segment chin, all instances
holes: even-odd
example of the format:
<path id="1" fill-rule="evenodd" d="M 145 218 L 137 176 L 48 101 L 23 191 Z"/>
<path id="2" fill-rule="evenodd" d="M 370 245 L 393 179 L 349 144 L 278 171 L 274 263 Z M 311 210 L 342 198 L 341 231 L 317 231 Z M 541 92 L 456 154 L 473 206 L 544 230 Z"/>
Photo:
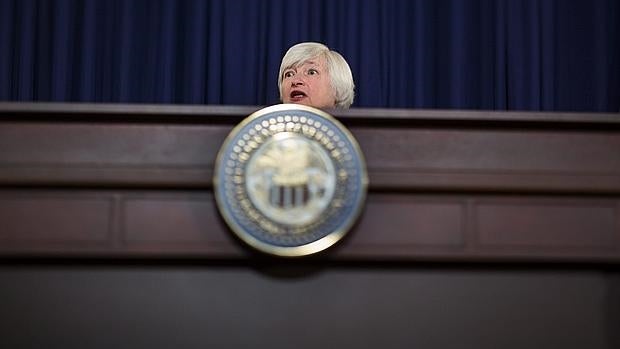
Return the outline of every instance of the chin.
<path id="1" fill-rule="evenodd" d="M 293 104 L 297 104 L 301 105 L 312 106 L 309 102 L 305 101 L 289 101 L 284 103 Z"/>
<path id="2" fill-rule="evenodd" d="M 334 109 L 335 107 L 335 105 L 328 105 L 330 106 L 322 105 L 315 105 L 306 100 L 303 100 L 299 101 L 287 101 L 283 103 L 288 104 L 294 104 L 303 105 L 307 106 L 312 107 L 323 110 L 328 109 Z"/>

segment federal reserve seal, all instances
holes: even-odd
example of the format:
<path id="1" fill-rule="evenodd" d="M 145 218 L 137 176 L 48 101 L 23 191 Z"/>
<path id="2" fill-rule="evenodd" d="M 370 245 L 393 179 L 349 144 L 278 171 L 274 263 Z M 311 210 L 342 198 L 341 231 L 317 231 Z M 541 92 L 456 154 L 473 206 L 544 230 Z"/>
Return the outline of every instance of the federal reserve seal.
<path id="1" fill-rule="evenodd" d="M 312 254 L 330 247 L 344 236 L 360 214 L 365 199 L 368 181 L 364 159 L 356 141 L 347 129 L 329 114 L 315 108 L 293 104 L 280 104 L 259 110 L 248 117 L 235 127 L 224 142 L 217 156 L 214 179 L 215 196 L 219 210 L 232 231 L 242 240 L 254 248 L 269 254 L 292 257 Z"/>

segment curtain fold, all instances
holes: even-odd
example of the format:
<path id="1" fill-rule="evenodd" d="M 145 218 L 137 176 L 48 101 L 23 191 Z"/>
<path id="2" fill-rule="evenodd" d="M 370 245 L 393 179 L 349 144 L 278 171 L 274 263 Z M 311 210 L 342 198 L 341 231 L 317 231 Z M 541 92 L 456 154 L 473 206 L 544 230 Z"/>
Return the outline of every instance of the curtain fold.
<path id="1" fill-rule="evenodd" d="M 565 1 L 543 0 L 330 0 L 266 1 L 244 0 L 1 0 L 0 5 L 0 101 L 17 101 L 261 105 L 278 103 L 277 74 L 281 57 L 289 46 L 302 41 L 319 41 L 342 53 L 350 63 L 356 83 L 356 107 L 619 112 L 620 105 L 620 6 L 616 0 Z"/>

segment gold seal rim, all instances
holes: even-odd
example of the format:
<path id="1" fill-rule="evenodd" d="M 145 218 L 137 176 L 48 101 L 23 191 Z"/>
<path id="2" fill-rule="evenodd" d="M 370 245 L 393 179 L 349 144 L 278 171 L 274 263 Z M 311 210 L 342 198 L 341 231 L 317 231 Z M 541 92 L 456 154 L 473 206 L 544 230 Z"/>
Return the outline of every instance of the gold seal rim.
<path id="1" fill-rule="evenodd" d="M 222 143 L 216 157 L 213 179 L 213 185 L 216 203 L 218 210 L 233 233 L 244 242 L 259 251 L 269 254 L 284 257 L 301 257 L 317 253 L 327 249 L 341 240 L 357 221 L 364 207 L 368 188 L 368 178 L 365 159 L 357 140 L 349 130 L 338 120 L 327 112 L 313 107 L 296 104 L 277 104 L 262 108 L 249 115 L 233 128 Z M 225 200 L 220 195 L 220 181 L 219 174 L 224 152 L 243 128 L 254 120 L 268 114 L 276 112 L 287 112 L 289 111 L 303 111 L 317 114 L 336 125 L 345 135 L 353 147 L 360 165 L 360 173 L 361 191 L 358 204 L 343 226 L 336 230 L 315 241 L 299 246 L 277 246 L 261 241 L 245 231 L 235 220 L 228 210 L 223 209 Z"/>

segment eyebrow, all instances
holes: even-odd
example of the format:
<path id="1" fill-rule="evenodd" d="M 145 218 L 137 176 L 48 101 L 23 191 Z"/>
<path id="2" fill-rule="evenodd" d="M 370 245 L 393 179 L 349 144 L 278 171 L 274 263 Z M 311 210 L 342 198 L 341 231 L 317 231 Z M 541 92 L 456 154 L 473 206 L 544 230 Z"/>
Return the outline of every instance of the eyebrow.
<path id="1" fill-rule="evenodd" d="M 303 63 L 292 66 L 289 67 L 283 70 L 283 76 L 284 74 L 284 73 L 290 70 L 297 70 L 297 68 L 298 68 L 305 65 L 311 65 L 316 66 L 320 65 L 316 62 L 312 60 L 307 60 L 309 61 L 304 61 Z"/>

